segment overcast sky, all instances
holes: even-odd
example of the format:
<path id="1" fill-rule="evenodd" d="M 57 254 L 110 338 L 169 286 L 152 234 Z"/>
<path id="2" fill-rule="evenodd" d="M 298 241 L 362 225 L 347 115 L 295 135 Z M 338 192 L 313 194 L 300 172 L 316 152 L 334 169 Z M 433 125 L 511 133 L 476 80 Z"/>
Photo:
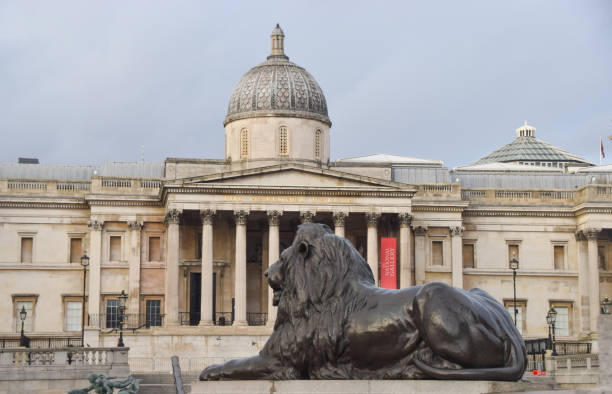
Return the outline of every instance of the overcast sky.
<path id="1" fill-rule="evenodd" d="M 0 0 L 0 162 L 16 162 L 17 156 L 36 157 L 46 164 L 100 164 L 106 161 L 138 161 L 145 144 L 145 161 L 163 161 L 166 157 L 224 158 L 224 130 L 222 124 L 233 87 L 250 68 L 264 61 L 270 50 L 269 34 L 278 21 L 284 30 L 286 52 L 292 61 L 307 69 L 318 81 L 326 96 L 332 126 L 331 159 L 377 153 L 386 153 L 441 160 L 449 167 L 471 163 L 515 138 L 515 129 L 526 120 L 537 128 L 536 137 L 598 163 L 599 139 L 603 137 L 608 163 L 612 163 L 612 142 L 605 138 L 612 133 L 612 1 L 421 1 L 417 2 L 265 1 L 40 1 Z"/>

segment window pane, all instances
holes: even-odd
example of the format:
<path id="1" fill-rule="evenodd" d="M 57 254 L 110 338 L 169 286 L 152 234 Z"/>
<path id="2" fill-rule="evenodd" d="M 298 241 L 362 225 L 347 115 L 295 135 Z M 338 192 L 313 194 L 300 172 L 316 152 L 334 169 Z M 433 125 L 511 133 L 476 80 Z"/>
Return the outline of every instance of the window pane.
<path id="1" fill-rule="evenodd" d="M 149 261 L 161 261 L 160 244 L 160 237 L 150 237 L 149 240 Z"/>
<path id="2" fill-rule="evenodd" d="M 21 238 L 21 262 L 26 263 L 31 263 L 32 261 L 33 238 L 29 237 L 23 237 L 25 238 Z"/>
<path id="3" fill-rule="evenodd" d="M 523 334 L 522 329 L 523 324 L 522 321 L 523 307 L 519 304 L 517 302 L 516 310 L 517 308 L 516 321 L 516 326 L 518 330 L 521 335 Z M 514 321 L 514 305 L 512 302 L 508 304 L 506 304 L 506 308 L 511 317 L 512 321 Z"/>
<path id="4" fill-rule="evenodd" d="M 111 236 L 110 239 L 110 250 L 109 261 L 120 261 L 121 259 L 121 237 L 119 236 Z"/>
<path id="5" fill-rule="evenodd" d="M 554 246 L 554 269 L 557 270 L 562 270 L 566 267 L 564 267 L 565 263 L 565 248 L 564 246 L 556 245 L 558 246 Z"/>
<path id="6" fill-rule="evenodd" d="M 161 326 L 161 300 L 146 300 L 146 327 L 155 326 Z"/>
<path id="7" fill-rule="evenodd" d="M 282 127 L 280 128 L 279 139 L 279 151 L 280 155 L 287 155 L 288 153 L 288 132 L 286 127 Z"/>
<path id="8" fill-rule="evenodd" d="M 16 307 L 16 332 L 21 332 L 21 320 L 20 313 L 25 306 L 26 318 L 24 322 L 24 332 L 32 332 L 33 314 L 32 307 L 34 302 L 30 301 L 19 301 L 15 303 Z"/>
<path id="9" fill-rule="evenodd" d="M 66 331 L 81 331 L 81 322 L 82 318 L 81 309 L 82 303 L 78 301 L 68 301 L 66 304 Z"/>
<path id="10" fill-rule="evenodd" d="M 73 263 L 80 263 L 80 259 L 82 256 L 82 239 L 78 238 L 73 238 L 71 239 L 70 240 L 70 262 Z"/>
<path id="11" fill-rule="evenodd" d="M 474 268 L 474 245 L 472 244 L 464 244 L 463 247 L 463 267 L 466 268 Z"/>
<path id="12" fill-rule="evenodd" d="M 432 241 L 432 265 L 443 265 L 443 242 L 441 241 Z"/>
<path id="13" fill-rule="evenodd" d="M 566 306 L 553 306 L 557 313 L 555 324 L 555 336 L 569 336 L 569 308 Z"/>
<path id="14" fill-rule="evenodd" d="M 106 328 L 119 328 L 119 300 L 106 300 Z"/>

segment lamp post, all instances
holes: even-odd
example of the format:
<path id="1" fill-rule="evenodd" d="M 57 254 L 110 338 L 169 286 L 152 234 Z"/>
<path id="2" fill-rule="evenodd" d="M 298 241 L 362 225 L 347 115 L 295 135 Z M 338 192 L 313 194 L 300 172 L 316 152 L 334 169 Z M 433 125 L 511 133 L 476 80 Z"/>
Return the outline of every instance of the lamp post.
<path id="1" fill-rule="evenodd" d="M 611 314 L 611 307 L 612 303 L 608 297 L 609 296 L 605 296 L 603 300 L 602 298 L 601 305 L 601 314 Z"/>
<path id="2" fill-rule="evenodd" d="M 81 333 L 81 344 L 83 347 L 85 346 L 84 341 L 84 330 L 85 314 L 86 292 L 86 276 L 87 268 L 89 264 L 89 257 L 85 254 L 81 258 L 80 263 L 83 268 L 83 289 L 82 306 L 82 310 Z"/>
<path id="3" fill-rule="evenodd" d="M 557 356 L 556 347 L 555 329 L 555 325 L 557 313 L 555 309 L 551 307 L 546 316 L 546 320 L 549 326 L 549 340 L 552 344 L 552 356 Z M 552 333 L 552 339 L 551 336 L 551 331 Z"/>
<path id="4" fill-rule="evenodd" d="M 126 301 L 128 297 L 124 290 L 122 290 L 121 293 L 118 298 L 119 298 L 119 322 L 120 334 L 118 342 L 118 347 L 124 347 L 123 337 L 122 333 L 124 320 L 125 318 L 125 309 Z"/>
<path id="5" fill-rule="evenodd" d="M 515 328 L 517 325 L 517 311 L 518 313 L 516 302 L 516 272 L 519 267 L 519 262 L 516 258 L 516 254 L 513 252 L 512 258 L 509 262 L 509 268 L 513 270 L 513 288 L 514 292 L 513 299 L 514 306 L 513 304 L 514 310 L 514 320 Z"/>
<path id="6" fill-rule="evenodd" d="M 25 306 L 22 306 L 22 310 L 19 313 L 20 318 L 21 322 L 21 331 L 20 342 L 20 346 L 29 347 L 29 345 L 24 334 L 24 323 L 27 316 L 27 313 L 25 309 Z"/>

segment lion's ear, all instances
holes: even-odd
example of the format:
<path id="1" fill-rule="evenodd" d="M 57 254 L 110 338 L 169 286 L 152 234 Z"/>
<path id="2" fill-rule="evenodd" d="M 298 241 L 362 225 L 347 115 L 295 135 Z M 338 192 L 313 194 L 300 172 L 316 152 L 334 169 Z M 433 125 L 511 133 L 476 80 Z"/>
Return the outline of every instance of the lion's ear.
<path id="1" fill-rule="evenodd" d="M 310 248 L 310 245 L 305 241 L 301 241 L 298 247 L 299 254 L 300 253 L 302 254 L 304 258 L 308 257 Z"/>

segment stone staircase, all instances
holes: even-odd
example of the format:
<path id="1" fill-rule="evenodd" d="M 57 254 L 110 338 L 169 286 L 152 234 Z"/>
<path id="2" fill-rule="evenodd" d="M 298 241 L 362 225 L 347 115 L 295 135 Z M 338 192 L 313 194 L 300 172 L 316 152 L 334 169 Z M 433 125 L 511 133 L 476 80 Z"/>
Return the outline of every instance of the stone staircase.
<path id="1" fill-rule="evenodd" d="M 132 374 L 137 379 L 141 379 L 139 394 L 176 394 L 176 391 L 172 374 L 166 373 L 154 373 L 152 374 Z M 197 379 L 197 376 L 183 375 L 183 380 L 185 393 L 191 393 L 191 382 Z"/>

